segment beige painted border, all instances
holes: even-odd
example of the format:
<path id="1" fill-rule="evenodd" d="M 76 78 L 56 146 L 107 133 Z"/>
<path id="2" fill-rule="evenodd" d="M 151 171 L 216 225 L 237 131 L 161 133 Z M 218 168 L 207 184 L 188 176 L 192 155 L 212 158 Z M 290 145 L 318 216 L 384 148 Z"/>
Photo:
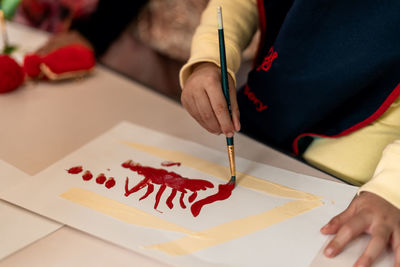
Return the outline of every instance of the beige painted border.
<path id="1" fill-rule="evenodd" d="M 320 197 L 284 186 L 261 179 L 244 173 L 237 172 L 238 185 L 267 194 L 287 198 L 296 199 L 282 205 L 267 211 L 258 214 L 235 220 L 199 232 L 195 232 L 152 215 L 140 210 L 103 196 L 80 188 L 72 188 L 59 196 L 65 199 L 97 211 L 127 223 L 164 230 L 180 232 L 188 235 L 177 240 L 152 245 L 145 248 L 158 250 L 173 256 L 180 256 L 188 254 L 220 244 L 250 234 L 286 220 L 311 210 L 323 204 Z M 124 141 L 120 142 L 136 149 L 164 159 L 179 162 L 186 166 L 214 176 L 226 180 L 230 177 L 228 168 L 193 156 L 179 151 L 168 150 L 146 145 Z"/>

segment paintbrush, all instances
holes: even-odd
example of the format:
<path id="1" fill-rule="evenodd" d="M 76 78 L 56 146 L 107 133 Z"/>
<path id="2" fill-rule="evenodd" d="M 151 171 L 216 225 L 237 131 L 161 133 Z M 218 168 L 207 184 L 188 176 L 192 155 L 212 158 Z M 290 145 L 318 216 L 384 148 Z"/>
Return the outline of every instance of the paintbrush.
<path id="1" fill-rule="evenodd" d="M 230 101 L 229 92 L 228 75 L 226 61 L 225 47 L 222 14 L 222 9 L 219 5 L 217 8 L 218 31 L 219 41 L 220 66 L 221 70 L 221 84 L 222 88 L 227 104 L 230 117 L 232 118 L 231 106 Z M 234 153 L 234 141 L 233 137 L 226 137 L 228 154 L 230 167 L 231 177 L 229 183 L 235 184 L 236 180 L 235 158 Z"/>

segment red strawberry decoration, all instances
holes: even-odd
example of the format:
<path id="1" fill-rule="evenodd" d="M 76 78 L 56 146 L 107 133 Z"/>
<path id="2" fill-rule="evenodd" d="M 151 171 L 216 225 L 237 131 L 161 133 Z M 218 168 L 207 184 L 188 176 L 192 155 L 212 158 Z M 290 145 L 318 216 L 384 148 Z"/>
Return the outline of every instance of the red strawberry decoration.
<path id="1" fill-rule="evenodd" d="M 38 77 L 41 73 L 40 64 L 42 63 L 42 59 L 39 55 L 35 54 L 29 54 L 31 55 L 26 55 L 24 59 L 23 69 L 26 74 L 30 77 L 35 78 L 33 77 Z"/>
<path id="2" fill-rule="evenodd" d="M 96 64 L 95 56 L 92 50 L 85 46 L 80 44 L 72 44 L 60 48 L 43 56 L 35 54 L 26 55 L 24 59 L 24 69 L 28 76 L 32 78 L 38 78 L 42 75 L 46 78 L 52 80 L 58 80 L 79 77 L 81 77 L 89 73 Z"/>
<path id="3" fill-rule="evenodd" d="M 0 93 L 3 93 L 15 90 L 16 89 L 24 82 L 24 73 L 22 69 L 16 61 L 12 58 L 7 55 L 0 55 Z"/>

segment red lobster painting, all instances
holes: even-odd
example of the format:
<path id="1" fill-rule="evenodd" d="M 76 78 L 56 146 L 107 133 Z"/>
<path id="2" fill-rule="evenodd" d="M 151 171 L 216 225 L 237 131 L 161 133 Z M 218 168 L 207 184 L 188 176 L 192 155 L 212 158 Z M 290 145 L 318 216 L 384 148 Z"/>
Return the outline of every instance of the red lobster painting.
<path id="1" fill-rule="evenodd" d="M 179 203 L 182 208 L 187 208 L 183 200 L 186 193 L 192 192 L 188 199 L 190 204 L 197 198 L 197 191 L 215 187 L 212 183 L 206 180 L 185 178 L 174 172 L 170 172 L 163 169 L 158 169 L 146 166 L 143 166 L 130 160 L 122 164 L 123 168 L 128 168 L 134 172 L 144 176 L 144 179 L 129 190 L 129 177 L 126 178 L 125 189 L 125 196 L 129 196 L 131 194 L 136 192 L 145 187 L 147 187 L 147 191 L 139 200 L 145 199 L 148 196 L 154 191 L 154 184 L 161 185 L 156 195 L 156 201 L 153 209 L 157 209 L 161 197 L 167 186 L 173 189 L 167 200 L 166 203 L 171 210 L 173 207 L 173 201 L 178 191 L 181 193 Z"/>
<path id="2" fill-rule="evenodd" d="M 145 187 L 147 187 L 147 191 L 139 200 L 147 198 L 154 190 L 154 184 L 161 185 L 156 195 L 156 199 L 154 209 L 157 209 L 161 197 L 167 186 L 173 189 L 167 200 L 166 203 L 171 210 L 173 207 L 173 201 L 178 191 L 181 193 L 179 202 L 181 207 L 185 209 L 184 196 L 190 190 L 192 193 L 187 200 L 191 203 L 197 198 L 197 191 L 202 190 L 206 190 L 215 186 L 212 183 L 206 180 L 185 178 L 174 172 L 170 172 L 163 169 L 158 169 L 146 166 L 143 166 L 130 160 L 122 163 L 122 167 L 127 168 L 143 176 L 145 178 L 129 190 L 129 177 L 126 178 L 125 187 L 125 197 L 140 190 Z M 226 199 L 230 196 L 232 191 L 234 188 L 234 184 L 226 183 L 218 186 L 218 192 L 194 203 L 191 207 L 192 214 L 196 217 L 200 212 L 203 206 L 214 202 Z"/>
<path id="3" fill-rule="evenodd" d="M 154 210 L 155 208 L 157 210 L 162 195 L 168 186 L 172 189 L 172 190 L 166 201 L 167 206 L 171 209 L 174 207 L 173 201 L 178 193 L 180 193 L 179 201 L 181 208 L 185 209 L 186 207 L 184 200 L 186 194 L 190 194 L 188 197 L 188 202 L 193 203 L 191 206 L 191 211 L 194 217 L 198 216 L 203 206 L 214 202 L 227 199 L 231 195 L 234 185 L 229 183 L 225 184 L 220 184 L 218 187 L 218 192 L 203 199 L 196 201 L 198 191 L 202 190 L 206 190 L 215 186 L 212 183 L 206 180 L 198 179 L 192 179 L 184 177 L 174 172 L 142 165 L 129 160 L 121 164 L 122 167 L 130 170 L 144 177 L 144 178 L 131 188 L 129 188 L 129 178 L 126 176 L 125 185 L 125 195 L 126 197 L 146 187 L 146 191 L 142 197 L 138 200 L 142 200 L 148 197 L 154 190 L 154 185 L 160 185 L 155 198 Z M 71 174 L 77 174 L 83 171 L 83 169 L 80 165 L 66 170 Z M 112 186 L 105 186 L 109 189 L 116 184 L 114 178 L 110 178 L 108 182 L 112 182 Z M 82 177 L 86 181 L 91 180 L 85 178 L 90 171 L 86 171 Z M 97 181 L 101 175 L 105 178 L 104 174 L 100 174 L 96 180 L 97 184 L 102 184 Z M 180 166 L 180 164 L 169 164 L 169 166 L 175 165 Z"/>

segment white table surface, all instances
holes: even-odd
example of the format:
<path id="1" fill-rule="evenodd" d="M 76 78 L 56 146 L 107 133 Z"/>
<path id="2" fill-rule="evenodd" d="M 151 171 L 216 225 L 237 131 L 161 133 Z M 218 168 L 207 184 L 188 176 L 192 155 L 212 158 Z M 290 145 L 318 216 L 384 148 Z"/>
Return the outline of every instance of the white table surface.
<path id="1" fill-rule="evenodd" d="M 30 175 L 34 175 L 107 130 L 120 121 L 124 120 L 219 150 L 225 151 L 224 136 L 217 137 L 206 132 L 191 118 L 179 104 L 139 84 L 103 67 L 98 66 L 95 74 L 82 80 L 55 83 L 43 82 L 29 83 L 15 91 L 7 94 L 0 95 L 0 124 L 0 158 Z M 66 226 L 8 257 L 0 262 L 0 267 L 11 266 L 166 266 L 161 263 Z M 300 173 L 334 181 L 332 177 L 278 152 L 241 134 L 236 134 L 235 139 L 236 154 L 241 157 Z M 8 24 L 10 42 L 20 45 L 22 53 L 32 51 L 43 43 L 47 38 L 47 34 L 15 24 Z M 319 253 L 312 266 L 351 266 L 358 252 L 353 250 L 346 252 L 334 261 L 328 260 Z M 366 238 L 354 242 L 353 247 L 362 248 L 366 243 Z M 391 258 L 384 258 L 385 267 Z"/>

